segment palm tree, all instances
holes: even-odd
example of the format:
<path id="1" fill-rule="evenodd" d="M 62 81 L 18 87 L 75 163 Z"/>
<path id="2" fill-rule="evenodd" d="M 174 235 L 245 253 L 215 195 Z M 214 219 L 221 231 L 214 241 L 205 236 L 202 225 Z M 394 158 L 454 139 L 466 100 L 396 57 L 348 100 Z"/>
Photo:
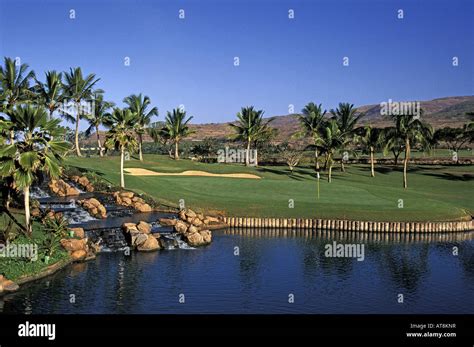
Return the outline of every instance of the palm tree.
<path id="1" fill-rule="evenodd" d="M 333 117 L 331 117 L 337 121 L 338 127 L 342 133 L 344 137 L 348 140 L 352 138 L 355 134 L 355 127 L 357 122 L 365 115 L 361 113 L 357 114 L 357 110 L 353 104 L 345 103 L 339 103 L 338 108 L 329 110 Z M 344 165 L 344 161 L 341 159 L 341 170 L 345 171 Z M 346 150 L 346 148 L 341 148 L 341 150 Z"/>
<path id="2" fill-rule="evenodd" d="M 96 83 L 100 80 L 95 78 L 95 74 L 89 74 L 84 78 L 80 67 L 73 69 L 71 68 L 69 73 L 65 72 L 65 86 L 64 84 L 65 97 L 71 99 L 75 106 L 75 145 L 77 156 L 82 156 L 79 144 L 79 124 L 80 120 L 84 115 L 81 111 L 81 102 L 92 97 L 92 89 Z"/>
<path id="3" fill-rule="evenodd" d="M 404 158 L 403 186 L 406 190 L 407 186 L 407 169 L 411 151 L 411 147 L 420 144 L 426 150 L 430 145 L 433 134 L 432 126 L 420 120 L 420 117 L 416 117 L 410 113 L 405 115 L 392 115 L 391 117 L 395 122 L 395 126 L 404 142 L 405 157 Z"/>
<path id="4" fill-rule="evenodd" d="M 375 177 L 374 166 L 374 154 L 376 150 L 380 148 L 384 140 L 384 134 L 381 128 L 373 128 L 369 125 L 364 128 L 357 128 L 362 129 L 361 134 L 358 138 L 358 142 L 362 144 L 364 148 L 364 152 L 368 153 L 370 155 L 371 173 L 371 177 Z"/>
<path id="5" fill-rule="evenodd" d="M 398 159 L 400 155 L 404 149 L 404 140 L 396 127 L 386 127 L 382 130 L 383 132 L 383 136 L 385 140 L 385 145 L 383 149 L 385 156 L 389 150 L 394 156 L 394 166 L 397 167 L 398 163 Z"/>
<path id="6" fill-rule="evenodd" d="M 137 123 L 135 125 L 135 130 L 138 136 L 139 156 L 139 160 L 143 162 L 142 146 L 143 140 L 143 136 L 146 132 L 146 128 L 150 123 L 153 116 L 158 116 L 158 108 L 154 107 L 148 111 L 147 108 L 151 103 L 149 96 L 144 96 L 143 97 L 141 93 L 137 95 L 133 94 L 125 98 L 124 98 L 123 102 L 127 104 L 130 110 L 137 115 L 138 119 Z"/>
<path id="7" fill-rule="evenodd" d="M 329 166 L 328 178 L 328 182 L 331 183 L 332 179 L 332 168 L 333 164 L 334 152 L 339 149 L 344 147 L 347 143 L 347 139 L 339 128 L 336 120 L 333 119 L 326 122 L 321 126 L 321 130 L 315 141 L 317 146 L 319 146 L 323 150 L 326 155 L 326 162 Z"/>
<path id="8" fill-rule="evenodd" d="M 322 104 L 317 105 L 310 101 L 302 110 L 302 115 L 297 115 L 304 135 L 309 137 L 313 139 L 315 145 L 318 139 L 321 126 L 324 122 L 326 110 L 322 111 Z M 315 168 L 318 173 L 319 171 L 319 164 L 318 159 L 319 155 L 317 146 L 316 144 L 315 152 Z"/>
<path id="9" fill-rule="evenodd" d="M 49 113 L 49 119 L 53 119 L 53 113 L 60 107 L 62 102 L 64 98 L 63 92 L 62 77 L 62 73 L 58 73 L 53 70 L 45 73 L 46 81 L 44 84 L 35 78 L 36 83 L 35 90 L 38 96 L 39 102 L 45 107 L 46 107 Z"/>
<path id="10" fill-rule="evenodd" d="M 103 151 L 104 149 L 101 144 L 99 128 L 101 124 L 102 125 L 106 123 L 108 118 L 110 118 L 110 114 L 108 111 L 116 105 L 112 102 L 104 101 L 103 97 L 103 93 L 97 91 L 93 93 L 93 101 L 94 109 L 92 113 L 85 116 L 85 117 L 89 124 L 89 127 L 87 128 L 85 134 L 88 138 L 94 130 L 97 137 L 98 149 L 99 147 L 98 153 L 102 158 L 104 154 Z"/>
<path id="11" fill-rule="evenodd" d="M 19 134 L 19 140 L 14 143 L 6 144 L 0 146 L 0 176 L 4 178 L 12 177 L 16 189 L 22 190 L 24 197 L 25 221 L 25 228 L 30 235 L 32 231 L 30 216 L 30 187 L 39 173 L 45 173 L 54 178 L 60 177 L 61 169 L 61 160 L 68 150 L 70 145 L 66 142 L 52 139 L 61 135 L 59 126 L 60 120 L 48 120 L 48 116 L 46 110 L 42 107 L 34 107 L 30 105 L 18 106 L 7 112 L 13 129 Z"/>
<path id="12" fill-rule="evenodd" d="M 0 112 L 6 112 L 12 109 L 16 104 L 30 101 L 34 95 L 34 94 L 30 87 L 30 82 L 35 76 L 34 70 L 28 71 L 29 67 L 27 64 L 21 64 L 18 68 L 16 61 L 10 58 L 6 57 L 4 59 L 4 67 L 0 66 L 0 84 L 2 91 L 2 100 Z M 15 138 L 15 133 L 10 130 L 10 142 L 13 143 Z"/>
<path id="13" fill-rule="evenodd" d="M 124 159 L 125 151 L 134 151 L 138 145 L 135 137 L 134 126 L 137 121 L 137 116 L 128 109 L 123 109 L 115 108 L 113 112 L 106 121 L 106 125 L 111 128 L 107 135 L 105 145 L 109 148 L 113 148 L 118 151 L 120 151 L 121 158 L 120 165 L 120 184 L 122 188 L 125 188 L 124 173 Z"/>
<path id="14" fill-rule="evenodd" d="M 266 120 L 263 118 L 264 110 L 255 110 L 253 106 L 248 107 L 243 107 L 237 115 L 238 120 L 236 124 L 232 123 L 228 124 L 236 131 L 235 139 L 247 142 L 245 165 L 250 166 L 250 150 L 251 144 L 268 135 L 269 131 L 271 131 L 269 125 L 275 118 L 270 118 Z M 256 159 L 258 163 L 257 156 Z"/>
<path id="15" fill-rule="evenodd" d="M 184 138 L 195 132 L 189 128 L 188 124 L 193 117 L 192 116 L 186 119 L 186 111 L 179 109 L 175 109 L 171 112 L 168 111 L 165 121 L 165 126 L 161 129 L 160 134 L 162 137 L 170 140 L 174 142 L 175 149 L 174 154 L 174 159 L 179 161 L 179 142 Z"/>

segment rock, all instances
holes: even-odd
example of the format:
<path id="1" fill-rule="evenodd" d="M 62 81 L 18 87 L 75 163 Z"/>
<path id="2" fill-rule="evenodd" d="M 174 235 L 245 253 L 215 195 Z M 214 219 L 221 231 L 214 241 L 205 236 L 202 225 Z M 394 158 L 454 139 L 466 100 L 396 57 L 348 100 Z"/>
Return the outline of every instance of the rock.
<path id="1" fill-rule="evenodd" d="M 124 223 L 122 226 L 122 230 L 126 233 L 128 233 L 132 231 L 137 231 L 138 233 L 138 230 L 135 223 Z"/>
<path id="2" fill-rule="evenodd" d="M 83 228 L 71 228 L 69 229 L 73 232 L 74 236 L 79 238 L 82 239 L 85 237 L 85 233 Z"/>
<path id="3" fill-rule="evenodd" d="M 197 216 L 195 212 L 193 210 L 189 209 L 188 209 L 186 213 L 186 217 L 189 218 L 195 218 Z"/>
<path id="4" fill-rule="evenodd" d="M 72 251 L 71 257 L 73 261 L 79 261 L 85 259 L 87 255 L 87 252 L 84 250 L 77 250 L 73 252 Z"/>
<path id="5" fill-rule="evenodd" d="M 207 244 L 211 243 L 212 239 L 212 235 L 211 231 L 207 230 L 203 230 L 198 233 L 203 237 L 203 241 L 206 245 Z"/>
<path id="6" fill-rule="evenodd" d="M 132 199 L 134 195 L 134 193 L 133 192 L 125 191 L 124 192 L 120 192 L 120 194 L 119 194 L 122 199 L 125 198 L 127 198 Z"/>
<path id="7" fill-rule="evenodd" d="M 197 227 L 201 226 L 204 223 L 197 217 L 193 219 L 192 224 L 193 225 Z"/>
<path id="8" fill-rule="evenodd" d="M 174 226 L 174 230 L 178 233 L 185 233 L 187 231 L 188 227 L 186 223 L 182 221 L 177 221 L 175 225 Z"/>
<path id="9" fill-rule="evenodd" d="M 203 214 L 199 213 L 199 215 L 198 213 L 196 217 L 200 219 L 201 221 L 205 219 L 203 218 L 205 218 Z"/>
<path id="10" fill-rule="evenodd" d="M 196 233 L 186 233 L 185 235 L 185 239 L 188 244 L 193 247 L 195 247 L 199 246 L 203 244 L 203 237 L 200 233 L 194 232 Z"/>
<path id="11" fill-rule="evenodd" d="M 136 233 L 132 234 L 132 246 L 138 247 L 145 243 L 149 238 L 147 234 L 139 233 Z"/>
<path id="12" fill-rule="evenodd" d="M 93 206 L 97 207 L 101 205 L 100 201 L 98 201 L 98 200 L 94 198 L 90 198 L 89 200 L 88 198 L 88 202 Z"/>
<path id="13" fill-rule="evenodd" d="M 97 206 L 98 213 L 102 219 L 108 218 L 107 217 L 107 212 L 104 206 L 102 205 L 98 205 L 100 206 Z"/>
<path id="14" fill-rule="evenodd" d="M 95 189 L 93 185 L 91 184 L 90 184 L 85 187 L 85 188 L 87 192 L 93 192 Z"/>
<path id="15" fill-rule="evenodd" d="M 147 234 L 151 233 L 151 230 L 152 228 L 150 224 L 143 221 L 140 221 L 137 225 L 137 229 L 141 232 Z"/>
<path id="16" fill-rule="evenodd" d="M 75 175 L 73 176 L 70 177 L 70 178 L 72 181 L 77 183 L 78 182 L 79 182 L 80 177 Z"/>
<path id="17" fill-rule="evenodd" d="M 185 210 L 180 210 L 178 215 L 181 220 L 185 220 L 186 219 L 186 215 Z"/>
<path id="18" fill-rule="evenodd" d="M 60 180 L 51 180 L 48 186 L 52 192 L 60 196 L 70 196 L 79 195 L 79 191 L 75 188 L 71 186 L 63 180 L 59 179 Z"/>
<path id="19" fill-rule="evenodd" d="M 157 239 L 160 239 L 161 238 L 161 234 L 159 233 L 155 233 L 151 234 L 151 236 Z"/>
<path id="20" fill-rule="evenodd" d="M 132 201 L 131 199 L 127 197 L 123 197 L 122 200 L 122 204 L 127 205 L 125 206 L 129 206 L 132 205 Z"/>
<path id="21" fill-rule="evenodd" d="M 151 206 L 147 204 L 136 203 L 134 207 L 134 208 L 140 212 L 151 212 L 152 210 Z"/>
<path id="22" fill-rule="evenodd" d="M 187 233 L 197 233 L 199 231 L 197 227 L 193 225 L 190 225 L 187 230 Z"/>
<path id="23" fill-rule="evenodd" d="M 184 220 L 188 223 L 191 224 L 193 222 L 194 218 L 192 217 L 188 217 Z"/>
<path id="24" fill-rule="evenodd" d="M 31 209 L 31 216 L 34 217 L 39 217 L 41 214 L 41 212 L 39 208 L 35 208 Z"/>
<path id="25" fill-rule="evenodd" d="M 80 240 L 76 239 L 61 239 L 60 242 L 64 249 L 65 249 L 70 252 L 73 252 L 79 250 L 87 250 L 87 238 L 84 238 Z"/>
<path id="26" fill-rule="evenodd" d="M 206 224 L 219 223 L 220 223 L 220 220 L 218 218 L 209 216 L 206 216 L 205 219 L 206 220 L 209 222 Z"/>
<path id="27" fill-rule="evenodd" d="M 0 282 L 0 292 L 4 291 L 5 292 L 13 292 L 19 289 L 19 285 L 14 282 L 5 278 Z"/>
<path id="28" fill-rule="evenodd" d="M 155 237 L 147 237 L 147 239 L 144 243 L 137 247 L 138 250 L 141 251 L 154 251 L 160 249 L 160 245 L 158 241 Z"/>
<path id="29" fill-rule="evenodd" d="M 84 187 L 88 186 L 90 183 L 87 177 L 85 176 L 81 176 L 83 177 L 78 178 L 76 182 L 83 186 Z"/>
<path id="30" fill-rule="evenodd" d="M 174 219 L 160 218 L 159 221 L 160 225 L 163 226 L 172 226 L 176 225 L 177 221 L 178 220 Z"/>

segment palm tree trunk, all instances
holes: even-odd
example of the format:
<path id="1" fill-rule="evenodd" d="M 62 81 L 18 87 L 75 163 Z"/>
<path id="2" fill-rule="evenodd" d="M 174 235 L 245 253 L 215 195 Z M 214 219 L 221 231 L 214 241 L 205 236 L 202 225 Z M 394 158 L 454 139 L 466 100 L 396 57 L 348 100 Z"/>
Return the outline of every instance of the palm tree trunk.
<path id="1" fill-rule="evenodd" d="M 14 144 L 15 143 L 15 139 L 14 135 L 15 137 L 15 132 L 12 130 L 10 130 L 10 144 Z"/>
<path id="2" fill-rule="evenodd" d="M 174 154 L 174 158 L 175 160 L 179 160 L 179 143 L 176 139 L 175 143 Z"/>
<path id="3" fill-rule="evenodd" d="M 120 176 L 121 184 L 120 182 L 121 188 L 125 188 L 124 175 L 124 148 L 125 147 L 121 146 L 121 155 L 120 172 Z"/>
<path id="4" fill-rule="evenodd" d="M 100 139 L 99 128 L 97 125 L 96 127 L 97 141 L 99 149 L 99 153 L 100 157 L 103 157 L 103 150 Z"/>
<path id="5" fill-rule="evenodd" d="M 30 198 L 29 191 L 30 193 L 30 188 L 31 187 L 27 186 L 23 189 L 24 199 L 25 219 L 25 226 L 28 234 L 30 235 L 32 234 L 32 230 L 30 216 Z"/>
<path id="6" fill-rule="evenodd" d="M 403 186 L 406 190 L 407 186 L 407 169 L 410 152 L 410 143 L 408 139 L 406 139 L 405 146 L 405 155 L 404 162 L 403 181 Z"/>
<path id="7" fill-rule="evenodd" d="M 138 143 L 139 147 L 139 160 L 142 161 L 143 161 L 142 144 L 142 135 L 140 134 L 138 135 L 139 139 Z"/>
<path id="8" fill-rule="evenodd" d="M 374 166 L 374 150 L 372 146 L 370 148 L 370 154 L 371 170 L 371 177 L 375 177 Z"/>
<path id="9" fill-rule="evenodd" d="M 342 157 L 341 162 L 341 172 L 345 172 L 344 160 Z"/>
<path id="10" fill-rule="evenodd" d="M 329 165 L 328 180 L 329 183 L 333 182 L 332 181 L 332 162 L 330 162 Z"/>
<path id="11" fill-rule="evenodd" d="M 392 151 L 394 155 L 394 166 L 397 167 L 398 165 L 398 159 L 400 152 L 399 154 L 399 151 L 397 155 L 394 151 Z"/>
<path id="12" fill-rule="evenodd" d="M 245 165 L 248 166 L 250 165 L 249 159 L 250 157 L 250 139 L 248 139 L 248 141 L 246 151 Z"/>
<path id="13" fill-rule="evenodd" d="M 82 156 L 79 145 L 79 126 L 80 116 L 79 105 L 80 104 L 76 103 L 76 115 L 75 134 L 75 140 L 76 152 L 77 156 L 81 157 Z"/>
<path id="14" fill-rule="evenodd" d="M 316 172 L 319 172 L 320 167 L 319 166 L 319 160 L 318 162 L 319 155 L 317 147 L 315 150 L 315 166 Z"/>

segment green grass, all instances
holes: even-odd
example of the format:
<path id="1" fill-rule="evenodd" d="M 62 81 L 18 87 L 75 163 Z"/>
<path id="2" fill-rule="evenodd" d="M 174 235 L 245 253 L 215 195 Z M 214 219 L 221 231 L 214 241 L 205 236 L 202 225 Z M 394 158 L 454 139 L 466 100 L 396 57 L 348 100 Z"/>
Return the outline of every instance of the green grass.
<path id="1" fill-rule="evenodd" d="M 44 262 L 45 251 L 42 247 L 45 241 L 46 235 L 41 225 L 37 223 L 33 223 L 33 232 L 31 238 L 20 233 L 10 244 L 25 245 L 37 245 L 37 258 L 33 260 L 20 257 L 0 257 L 0 274 L 4 275 L 9 279 L 15 281 L 20 277 L 34 275 L 39 273 L 49 266 L 57 262 L 68 258 L 68 254 L 58 243 L 56 250 L 50 258 L 48 263 Z M 6 224 L 4 218 L 0 223 L 0 228 L 4 228 Z M 21 215 L 16 215 L 17 219 L 20 221 L 25 218 Z"/>
<path id="2" fill-rule="evenodd" d="M 177 206 L 180 199 L 184 199 L 187 207 L 204 210 L 218 210 L 233 216 L 314 218 L 342 218 L 363 220 L 406 221 L 433 221 L 465 218 L 474 212 L 474 201 L 472 197 L 474 173 L 472 166 L 411 166 L 408 176 L 408 190 L 402 189 L 402 172 L 389 166 L 377 167 L 376 178 L 369 177 L 369 167 L 365 165 L 348 165 L 346 174 L 341 172 L 337 166 L 333 172 L 333 182 L 329 184 L 324 173 L 320 183 L 320 200 L 317 199 L 316 181 L 314 171 L 309 167 L 296 168 L 294 176 L 290 176 L 288 169 L 284 166 L 252 167 L 248 168 L 237 164 L 209 164 L 193 162 L 189 160 L 174 161 L 166 156 L 146 155 L 143 163 L 135 159 L 126 162 L 125 167 L 140 167 L 161 172 L 180 172 L 186 170 L 200 170 L 216 173 L 251 173 L 261 176 L 262 180 L 206 177 L 140 176 L 125 175 L 127 188 L 150 195 L 162 203 Z M 116 185 L 119 181 L 119 157 L 93 158 L 83 158 L 71 157 L 66 160 L 69 165 L 96 172 L 104 178 Z M 294 208 L 289 208 L 290 199 L 294 200 Z M 399 208 L 399 199 L 403 199 L 403 208 Z"/>

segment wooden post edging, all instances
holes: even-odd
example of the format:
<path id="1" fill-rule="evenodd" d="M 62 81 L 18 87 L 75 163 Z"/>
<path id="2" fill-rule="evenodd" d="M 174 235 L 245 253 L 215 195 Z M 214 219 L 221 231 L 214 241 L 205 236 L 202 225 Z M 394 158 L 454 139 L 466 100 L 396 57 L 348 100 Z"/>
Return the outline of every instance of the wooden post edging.
<path id="1" fill-rule="evenodd" d="M 251 228 L 284 229 L 346 231 L 380 233 L 431 233 L 454 232 L 474 231 L 474 220 L 466 221 L 434 222 L 380 222 L 364 221 L 342 220 L 310 219 L 278 218 L 229 217 L 222 217 L 222 221 L 231 228 Z"/>

